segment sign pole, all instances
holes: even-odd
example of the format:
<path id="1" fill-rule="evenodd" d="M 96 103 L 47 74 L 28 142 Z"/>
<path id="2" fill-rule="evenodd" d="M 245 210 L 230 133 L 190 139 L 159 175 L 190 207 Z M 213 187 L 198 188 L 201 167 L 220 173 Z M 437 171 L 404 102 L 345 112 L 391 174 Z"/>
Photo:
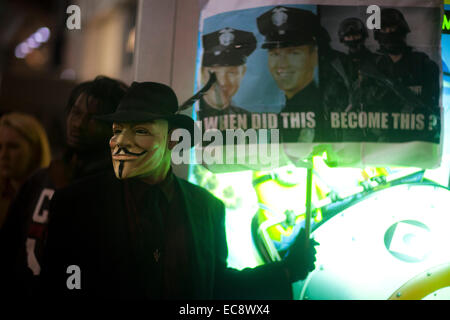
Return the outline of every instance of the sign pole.
<path id="1" fill-rule="evenodd" d="M 306 204 L 305 225 L 306 244 L 308 244 L 310 236 L 311 220 L 311 209 L 312 187 L 313 165 L 313 159 L 312 157 L 308 159 L 307 175 L 306 194 Z"/>

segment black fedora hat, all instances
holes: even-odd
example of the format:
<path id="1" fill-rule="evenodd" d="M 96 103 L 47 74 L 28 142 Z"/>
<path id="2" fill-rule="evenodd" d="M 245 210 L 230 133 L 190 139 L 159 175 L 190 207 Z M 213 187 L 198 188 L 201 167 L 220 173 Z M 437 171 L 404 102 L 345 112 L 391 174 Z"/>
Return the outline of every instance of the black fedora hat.
<path id="1" fill-rule="evenodd" d="M 154 82 L 133 82 L 125 95 L 122 99 L 114 113 L 94 117 L 101 121 L 123 123 L 140 123 L 160 119 L 164 119 L 177 128 L 183 128 L 188 130 L 193 138 L 194 132 L 195 124 L 192 118 L 182 114 L 178 114 L 178 100 L 173 90 L 166 85 Z"/>

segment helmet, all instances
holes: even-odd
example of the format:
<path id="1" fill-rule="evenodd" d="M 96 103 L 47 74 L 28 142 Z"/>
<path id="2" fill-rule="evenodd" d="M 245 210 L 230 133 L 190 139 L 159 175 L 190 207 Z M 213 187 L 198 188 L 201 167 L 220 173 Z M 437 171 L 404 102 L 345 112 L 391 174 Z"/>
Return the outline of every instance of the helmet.
<path id="1" fill-rule="evenodd" d="M 347 18 L 341 22 L 338 33 L 340 41 L 344 43 L 344 38 L 346 35 L 359 34 L 362 36 L 361 41 L 364 41 L 368 36 L 367 30 L 364 24 L 360 19 L 352 17 L 353 18 Z"/>
<path id="2" fill-rule="evenodd" d="M 381 10 L 381 28 L 397 26 L 397 33 L 404 36 L 411 31 L 408 24 L 405 19 L 403 15 L 399 10 L 391 8 L 386 8 Z M 379 36 L 380 30 L 374 30 L 374 36 L 375 40 L 379 40 Z"/>

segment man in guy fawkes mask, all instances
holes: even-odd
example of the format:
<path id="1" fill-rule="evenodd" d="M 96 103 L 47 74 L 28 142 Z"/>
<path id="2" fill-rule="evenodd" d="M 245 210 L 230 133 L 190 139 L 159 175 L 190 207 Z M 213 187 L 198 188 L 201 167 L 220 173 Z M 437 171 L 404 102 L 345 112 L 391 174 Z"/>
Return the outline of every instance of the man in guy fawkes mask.
<path id="1" fill-rule="evenodd" d="M 439 66 L 424 53 L 416 51 L 407 44 L 406 40 L 407 36 L 411 31 L 409 26 L 403 15 L 398 9 L 390 8 L 385 8 L 381 10 L 381 28 L 374 30 L 374 38 L 379 44 L 378 52 L 382 55 L 376 59 L 376 68 L 388 78 L 400 90 L 396 92 L 392 91 L 390 97 L 384 100 L 391 101 L 390 105 L 398 111 L 407 112 L 422 112 L 433 111 L 438 108 L 439 100 Z M 417 103 L 410 97 L 408 97 L 411 92 L 417 99 Z"/>
<path id="2" fill-rule="evenodd" d="M 100 174 L 55 193 L 51 208 L 54 218 L 50 222 L 42 276 L 44 293 L 54 296 L 93 298 L 196 299 L 216 299 L 220 298 L 237 299 L 288 299 L 292 297 L 291 283 L 306 278 L 307 274 L 314 269 L 315 254 L 314 241 L 307 240 L 303 231 L 297 237 L 284 260 L 249 269 L 238 271 L 227 267 L 227 245 L 225 231 L 225 208 L 223 203 L 203 189 L 175 176 L 171 169 L 171 151 L 176 143 L 169 138 L 175 128 L 185 129 L 193 136 L 195 125 L 190 117 L 177 113 L 178 105 L 176 96 L 172 89 L 160 83 L 148 82 L 140 83 L 134 82 L 114 113 L 96 118 L 112 123 L 113 133 L 110 143 L 114 172 Z M 67 289 L 67 268 L 70 264 L 78 266 L 81 271 L 81 289 Z"/>

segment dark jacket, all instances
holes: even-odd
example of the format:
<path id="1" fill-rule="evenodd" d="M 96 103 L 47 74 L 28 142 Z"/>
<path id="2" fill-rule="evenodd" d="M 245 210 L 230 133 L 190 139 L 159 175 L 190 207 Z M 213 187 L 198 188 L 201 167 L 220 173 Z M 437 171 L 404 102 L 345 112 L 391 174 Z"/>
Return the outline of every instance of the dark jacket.
<path id="1" fill-rule="evenodd" d="M 101 172 L 112 170 L 109 150 L 102 150 L 96 153 L 91 152 L 84 155 L 74 155 L 73 150 L 67 149 L 63 158 L 59 160 L 53 160 L 48 168 L 40 169 L 23 184 L 9 210 L 7 220 L 0 234 L 0 295 L 16 296 L 21 297 L 31 296 L 38 281 L 42 256 L 45 245 L 50 202 L 56 189 L 64 187 L 77 180 Z"/>
<path id="2" fill-rule="evenodd" d="M 225 208 L 222 202 L 205 190 L 186 181 L 175 178 L 175 183 L 179 191 L 179 205 L 185 218 L 184 231 L 186 237 L 179 237 L 180 241 L 171 254 L 177 256 L 183 254 L 184 249 L 188 251 L 188 263 L 184 265 L 168 265 L 163 267 L 172 270 L 171 279 L 177 279 L 178 283 L 170 284 L 183 288 L 174 295 L 167 291 L 161 295 L 148 294 L 147 288 L 142 288 L 142 279 L 138 275 L 139 263 L 133 254 L 124 195 L 124 182 L 116 178 L 111 174 L 102 174 L 87 179 L 55 193 L 50 209 L 52 213 L 42 273 L 43 290 L 47 294 L 57 297 L 66 296 L 120 298 L 208 299 L 292 299 L 291 287 L 282 269 L 281 262 L 239 271 L 227 267 L 227 245 L 225 231 Z M 71 265 L 78 265 L 81 271 L 81 289 L 68 290 L 66 283 L 69 276 L 66 269 Z"/>

